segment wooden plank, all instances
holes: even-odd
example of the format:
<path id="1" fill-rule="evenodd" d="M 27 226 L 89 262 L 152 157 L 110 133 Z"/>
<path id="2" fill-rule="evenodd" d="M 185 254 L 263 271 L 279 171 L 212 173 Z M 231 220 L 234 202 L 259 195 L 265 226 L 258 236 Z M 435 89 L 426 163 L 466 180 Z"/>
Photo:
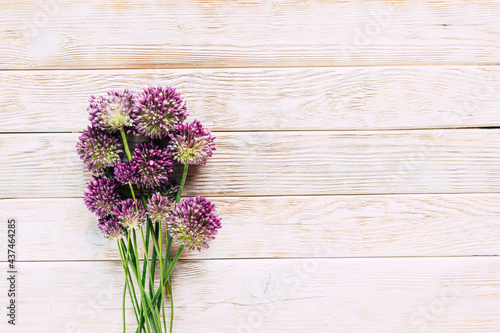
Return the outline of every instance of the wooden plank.
<path id="1" fill-rule="evenodd" d="M 181 262 L 174 274 L 175 332 L 255 332 L 272 333 L 280 331 L 294 332 L 497 332 L 500 325 L 498 295 L 500 291 L 498 280 L 500 273 L 500 258 L 490 258 L 319 259 L 298 260 L 218 260 Z M 18 290 L 18 320 L 16 329 L 26 332 L 121 332 L 121 300 L 123 276 L 119 262 L 96 262 L 62 263 L 47 262 L 43 263 L 19 263 Z M 1 320 L 0 329 L 10 331 L 5 320 Z M 7 279 L 1 278 L 0 289 L 6 290 Z M 130 307 L 127 314 L 131 322 L 133 316 Z M 2 294 L 2 304 L 7 297 Z M 128 332 L 134 332 L 130 326 Z"/>
<path id="2" fill-rule="evenodd" d="M 335 257 L 354 257 L 496 255 L 500 252 L 498 225 L 500 213 L 500 194 L 467 194 L 461 195 L 324 196 L 292 197 L 223 197 L 209 198 L 215 203 L 223 225 L 210 249 L 199 252 L 184 252 L 182 258 L 200 259 L 232 258 Z M 115 242 L 107 241 L 96 227 L 96 216 L 87 210 L 81 198 L 61 199 L 24 199 L 0 200 L 1 221 L 0 230 L 6 230 L 7 219 L 14 217 L 17 221 L 17 256 L 20 261 L 47 260 L 119 260 L 119 255 Z M 330 251 L 316 252 L 318 242 L 328 245 Z M 0 253 L 6 253 L 6 242 L 0 244 Z"/>
<path id="3" fill-rule="evenodd" d="M 216 153 L 206 166 L 191 167 L 185 190 L 185 195 L 226 196 L 352 194 L 443 193 L 497 192 L 500 185 L 500 138 L 498 129 L 470 129 L 466 130 L 440 130 L 365 132 L 302 132 L 298 133 L 282 132 L 216 133 L 218 146 Z M 89 176 L 74 150 L 79 134 L 5 134 L 0 137 L 0 155 L 4 159 L 0 167 L 0 198 L 53 197 L 81 197 Z"/>
<path id="4" fill-rule="evenodd" d="M 315 66 L 437 64 L 499 64 L 500 50 L 498 41 L 500 4 L 496 0 L 452 1 L 321 1 L 268 1 L 260 2 L 216 0 L 209 3 L 201 0 L 159 2 L 152 0 L 116 0 L 107 2 L 82 0 L 69 2 L 54 0 L 42 1 L 29 0 L 20 2 L 4 1 L 0 4 L 2 11 L 0 47 L 0 69 L 83 68 L 153 68 Z"/>
<path id="5" fill-rule="evenodd" d="M 480 67 L 460 66 L 456 67 L 426 66 L 417 67 L 324 68 L 175 70 L 45 71 L 0 72 L 0 88 L 4 93 L 0 95 L 0 132 L 48 132 L 81 131 L 88 126 L 87 103 L 89 96 L 104 94 L 107 90 L 128 88 L 138 90 L 149 85 L 169 85 L 177 87 L 187 101 L 191 116 L 204 122 L 211 130 L 221 131 L 270 130 L 338 130 L 500 126 L 500 96 L 500 66 Z"/>

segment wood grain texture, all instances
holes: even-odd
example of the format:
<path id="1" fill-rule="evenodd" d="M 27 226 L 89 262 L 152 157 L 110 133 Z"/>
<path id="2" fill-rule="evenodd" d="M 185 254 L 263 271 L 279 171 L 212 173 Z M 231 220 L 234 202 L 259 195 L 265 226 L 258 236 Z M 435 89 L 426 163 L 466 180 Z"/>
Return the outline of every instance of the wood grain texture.
<path id="1" fill-rule="evenodd" d="M 61 132 L 81 131 L 88 126 L 87 102 L 90 95 L 100 95 L 111 89 L 134 89 L 139 91 L 149 85 L 170 85 L 176 87 L 187 101 L 191 119 L 197 118 L 213 131 L 284 130 L 353 130 L 493 126 L 500 126 L 500 66 L 481 67 L 455 66 L 428 66 L 422 67 L 319 68 L 172 70 L 48 71 L 0 72 L 0 132 Z"/>
<path id="2" fill-rule="evenodd" d="M 500 172 L 497 167 L 500 162 L 500 138 L 498 129 L 439 130 L 366 132 L 276 132 L 216 133 L 217 150 L 206 166 L 191 167 L 185 190 L 185 195 L 224 196 L 286 195 L 426 193 L 454 193 L 497 192 L 500 185 Z M 81 197 L 89 176 L 74 149 L 79 134 L 12 134 L 0 136 L 0 156 L 4 156 L 4 161 L 0 166 L 0 198 L 47 197 Z"/>
<path id="3" fill-rule="evenodd" d="M 496 0 L 452 1 L 325 1 L 321 0 L 307 1 L 210 1 L 199 0 L 181 1 L 161 1 L 116 0 L 107 2 L 82 0 L 67 2 L 55 0 L 39 1 L 29 0 L 21 2 L 1 1 L 2 17 L 0 28 L 0 69 L 57 69 L 136 68 L 251 67 L 440 64 L 499 64 L 500 47 L 498 43 L 500 4 Z"/>
<path id="4" fill-rule="evenodd" d="M 500 249 L 498 225 L 500 221 L 500 51 L 500 1 L 490 0 L 406 0 L 327 1 L 323 0 L 209 1 L 114 0 L 110 1 L 0 0 L 0 230 L 5 230 L 8 218 L 17 219 L 17 325 L 14 330 L 6 324 L 7 279 L 0 276 L 0 332 L 93 333 L 121 331 L 123 272 L 115 244 L 106 241 L 96 227 L 96 217 L 86 209 L 82 199 L 85 183 L 90 177 L 74 150 L 79 134 L 88 124 L 86 108 L 89 96 L 102 94 L 111 89 L 140 89 L 148 85 L 174 85 L 187 100 L 192 119 L 200 119 L 217 137 L 217 151 L 206 167 L 192 167 L 184 194 L 208 196 L 216 205 L 224 225 L 209 249 L 200 253 L 184 252 L 174 275 L 175 333 L 384 332 L 497 332 L 500 325 Z M 131 303 L 126 302 L 128 332 L 134 331 Z M 6 254 L 6 243 L 0 239 L 0 252 Z M 7 268 L 4 254 L 0 263 Z"/>
<path id="5" fill-rule="evenodd" d="M 174 297 L 176 306 L 175 333 L 211 332 L 251 332 L 274 333 L 278 331 L 300 332 L 497 332 L 500 325 L 498 295 L 500 291 L 498 280 L 500 273 L 500 258 L 388 258 L 382 259 L 312 259 L 304 260 L 290 259 L 262 260 L 182 261 L 174 273 Z M 117 332 L 121 330 L 121 300 L 123 273 L 119 262 L 44 263 L 19 263 L 18 331 L 26 332 Z M 0 279 L 0 290 L 6 290 L 6 279 Z M 8 327 L 3 319 L 0 326 L 3 332 Z M 129 303 L 128 319 L 133 320 Z"/>
<path id="6" fill-rule="evenodd" d="M 500 255 L 498 226 L 500 211 L 500 194 L 467 194 L 463 195 L 412 195 L 288 197 L 223 197 L 209 198 L 215 203 L 223 225 L 211 247 L 201 252 L 184 251 L 182 258 L 201 259 L 241 258 L 330 257 L 370 257 Z M 15 218 L 17 223 L 18 261 L 76 260 L 119 260 L 119 254 L 115 243 L 105 239 L 97 228 L 96 216 L 88 211 L 81 198 L 69 199 L 24 199 L 0 200 L 0 230 L 5 230 L 8 218 Z M 6 244 L 1 242 L 0 253 L 6 253 Z M 318 250 L 318 243 L 323 247 Z"/>

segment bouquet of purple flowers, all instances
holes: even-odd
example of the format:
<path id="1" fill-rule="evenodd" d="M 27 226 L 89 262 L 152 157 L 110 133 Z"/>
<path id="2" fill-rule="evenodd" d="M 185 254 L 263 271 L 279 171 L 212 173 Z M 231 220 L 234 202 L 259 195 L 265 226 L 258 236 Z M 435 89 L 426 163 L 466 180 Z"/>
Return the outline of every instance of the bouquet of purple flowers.
<path id="1" fill-rule="evenodd" d="M 129 293 L 137 324 L 136 332 L 149 332 L 160 333 L 167 332 L 167 320 L 171 333 L 173 321 L 173 306 L 171 274 L 184 248 L 200 251 L 208 246 L 208 242 L 214 238 L 221 224 L 213 203 L 202 197 L 180 199 L 187 176 L 189 165 L 204 165 L 215 149 L 214 137 L 196 119 L 191 123 L 184 123 L 188 114 L 185 102 L 173 87 L 148 87 L 140 95 L 126 89 L 122 92 L 109 91 L 107 96 L 91 97 L 88 109 L 92 125 L 82 132 L 76 147 L 78 154 L 93 175 L 84 193 L 84 200 L 88 208 L 98 216 L 98 227 L 109 240 L 116 240 L 125 272 L 125 282 L 123 294 L 123 329 L 125 333 L 125 298 Z M 183 167 L 181 182 L 177 183 L 173 178 L 174 167 Z M 170 320 L 165 316 L 165 298 L 170 297 Z M 170 254 L 173 240 L 179 243 L 178 251 L 172 259 Z M 139 143 L 130 146 L 126 136 Z M 144 253 L 142 262 L 139 252 L 141 246 Z"/>

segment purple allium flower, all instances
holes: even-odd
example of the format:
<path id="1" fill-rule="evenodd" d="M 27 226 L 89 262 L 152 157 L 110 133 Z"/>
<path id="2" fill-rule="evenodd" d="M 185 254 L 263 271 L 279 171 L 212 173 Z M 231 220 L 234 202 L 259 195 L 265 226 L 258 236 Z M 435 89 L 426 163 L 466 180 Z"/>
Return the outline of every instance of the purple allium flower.
<path id="1" fill-rule="evenodd" d="M 125 230 L 122 225 L 118 220 L 117 218 L 110 216 L 106 216 L 108 217 L 100 218 L 98 224 L 98 229 L 102 231 L 105 236 L 106 237 L 110 240 L 121 238 L 125 233 Z"/>
<path id="2" fill-rule="evenodd" d="M 114 208 L 120 199 L 116 182 L 113 180 L 106 177 L 93 177 L 88 183 L 84 195 L 84 201 L 90 211 L 94 212 L 100 217 L 105 217 L 110 214 L 111 214 Z"/>
<path id="3" fill-rule="evenodd" d="M 136 129 L 141 135 L 156 139 L 165 138 L 174 126 L 185 120 L 188 115 L 185 103 L 180 94 L 176 92 L 175 88 L 169 87 L 150 87 L 145 89 L 138 98 L 133 115 L 135 119 Z"/>
<path id="4" fill-rule="evenodd" d="M 172 155 L 169 153 L 168 148 L 162 148 L 156 145 L 152 142 L 148 142 L 137 145 L 131 161 L 132 166 L 136 171 L 136 178 L 135 183 L 140 187 L 147 189 L 152 189 L 167 184 L 169 180 L 169 176 L 173 171 L 173 166 Z"/>
<path id="5" fill-rule="evenodd" d="M 118 139 L 110 133 L 104 131 L 98 128 L 88 127 L 79 138 L 80 141 L 76 144 L 77 151 L 84 163 L 91 172 L 96 175 L 102 174 L 105 168 L 114 166 L 120 162 L 120 158 L 119 154 L 123 152 L 122 145 Z"/>
<path id="6" fill-rule="evenodd" d="M 215 238 L 217 231 L 221 226 L 220 218 L 216 213 L 214 204 L 202 196 L 194 198 L 187 198 L 178 203 L 176 208 L 172 211 L 167 220 L 167 228 L 171 236 L 175 238 L 182 244 L 192 250 L 197 250 L 201 251 L 202 248 L 208 248 L 208 242 Z"/>
<path id="7" fill-rule="evenodd" d="M 146 219 L 146 212 L 141 202 L 137 202 L 137 207 L 135 201 L 131 199 L 126 199 L 118 202 L 113 212 L 113 214 L 123 226 L 127 230 L 133 229 L 137 229 L 145 223 Z"/>
<path id="8" fill-rule="evenodd" d="M 147 213 L 150 218 L 153 222 L 165 222 L 172 208 L 172 204 L 167 196 L 163 196 L 159 193 L 155 193 L 148 201 L 147 206 Z"/>
<path id="9" fill-rule="evenodd" d="M 98 127 L 104 130 L 115 131 L 120 130 L 125 127 L 129 127 L 134 125 L 131 113 L 135 103 L 134 92 L 126 89 L 122 92 L 118 92 L 113 90 L 109 91 L 107 96 L 100 96 L 98 97 L 92 96 L 89 100 L 90 105 L 87 109 L 90 115 L 89 119 L 94 127 Z"/>
<path id="10" fill-rule="evenodd" d="M 137 171 L 135 167 L 131 164 L 127 163 L 120 163 L 115 166 L 114 171 L 114 175 L 116 180 L 120 183 L 125 185 L 130 183 L 131 184 L 135 183 L 135 182 L 137 178 Z"/>
<path id="11" fill-rule="evenodd" d="M 183 124 L 182 123 L 175 127 L 175 134 L 168 135 L 171 139 L 169 147 L 173 154 L 175 160 L 183 164 L 198 165 L 205 164 L 208 158 L 212 156 L 212 151 L 215 150 L 215 143 L 214 141 L 215 137 L 212 137 L 209 131 L 203 128 L 202 124 L 199 121 L 195 120 L 191 123 Z"/>

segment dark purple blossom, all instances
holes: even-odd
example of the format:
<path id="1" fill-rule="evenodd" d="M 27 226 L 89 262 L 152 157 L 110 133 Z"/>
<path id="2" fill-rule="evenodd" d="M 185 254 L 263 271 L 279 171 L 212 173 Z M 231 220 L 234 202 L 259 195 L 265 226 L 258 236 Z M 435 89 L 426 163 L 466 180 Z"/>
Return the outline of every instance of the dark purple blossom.
<path id="1" fill-rule="evenodd" d="M 174 134 L 168 135 L 171 139 L 169 147 L 173 154 L 175 160 L 183 164 L 197 165 L 206 164 L 208 158 L 212 156 L 212 151 L 215 150 L 215 137 L 212 137 L 209 131 L 203 128 L 202 124 L 195 119 L 192 123 L 180 124 L 174 128 Z"/>
<path id="2" fill-rule="evenodd" d="M 173 172 L 173 166 L 172 155 L 169 153 L 168 148 L 163 148 L 156 145 L 152 142 L 138 144 L 132 157 L 131 164 L 136 173 L 135 178 L 135 184 L 142 188 L 148 189 L 152 189 L 160 187 L 168 183 L 170 174 Z"/>
<path id="3" fill-rule="evenodd" d="M 185 103 L 180 94 L 176 92 L 175 88 L 169 87 L 148 87 L 139 95 L 133 115 L 135 122 L 137 132 L 145 136 L 155 139 L 165 138 L 175 125 L 185 120 L 188 115 Z"/>
<path id="4" fill-rule="evenodd" d="M 121 201 L 117 203 L 115 208 L 113 214 L 118 220 L 126 230 L 134 229 L 138 228 L 144 224 L 146 220 L 146 212 L 141 202 L 137 202 L 137 204 L 131 199 L 127 199 Z"/>
<path id="5" fill-rule="evenodd" d="M 164 223 L 169 215 L 172 208 L 172 204 L 167 196 L 164 196 L 159 193 L 155 193 L 148 201 L 147 206 L 147 213 L 150 218 L 153 222 L 159 222 Z"/>
<path id="6" fill-rule="evenodd" d="M 220 219 L 215 210 L 215 205 L 203 197 L 198 197 L 194 198 L 187 198 L 178 203 L 175 209 L 170 214 L 167 220 L 167 229 L 171 236 L 176 239 L 182 244 L 192 250 L 200 250 L 204 248 L 208 248 L 208 242 L 216 237 L 217 231 L 221 226 Z"/>
<path id="7" fill-rule="evenodd" d="M 100 217 L 105 217 L 110 214 L 111 214 L 120 198 L 118 191 L 117 183 L 113 180 L 106 177 L 93 177 L 88 183 L 84 195 L 84 201 L 90 211 L 94 212 Z"/>
<path id="8" fill-rule="evenodd" d="M 114 166 L 120 162 L 120 155 L 123 151 L 121 141 L 112 134 L 95 127 L 88 127 L 79 138 L 79 141 L 76 146 L 80 158 L 91 172 L 96 175 L 99 175 L 103 173 L 106 167 L 110 167 Z"/>
<path id="9" fill-rule="evenodd" d="M 122 225 L 118 220 L 117 218 L 110 216 L 106 216 L 108 217 L 100 218 L 98 224 L 98 229 L 102 231 L 105 237 L 109 239 L 110 240 L 122 238 L 125 233 L 125 230 Z"/>
<path id="10" fill-rule="evenodd" d="M 119 183 L 124 184 L 134 184 L 137 178 L 137 171 L 135 167 L 131 164 L 127 163 L 120 163 L 115 166 L 114 170 L 114 174 L 115 178 Z"/>
<path id="11" fill-rule="evenodd" d="M 107 93 L 107 96 L 98 96 L 100 97 L 91 96 L 88 109 L 89 115 L 89 119 L 92 123 L 93 127 L 98 127 L 104 130 L 115 131 L 123 129 L 125 127 L 129 127 L 134 125 L 131 112 L 132 113 L 135 103 L 134 92 L 126 89 L 122 92 L 119 92 L 112 90 Z"/>

